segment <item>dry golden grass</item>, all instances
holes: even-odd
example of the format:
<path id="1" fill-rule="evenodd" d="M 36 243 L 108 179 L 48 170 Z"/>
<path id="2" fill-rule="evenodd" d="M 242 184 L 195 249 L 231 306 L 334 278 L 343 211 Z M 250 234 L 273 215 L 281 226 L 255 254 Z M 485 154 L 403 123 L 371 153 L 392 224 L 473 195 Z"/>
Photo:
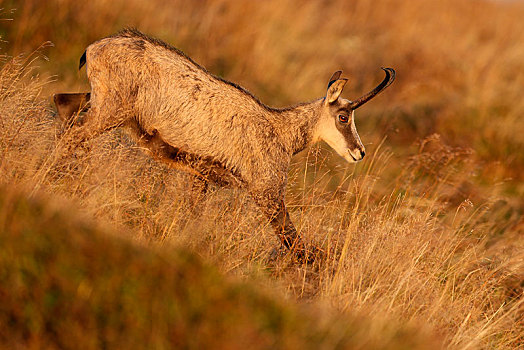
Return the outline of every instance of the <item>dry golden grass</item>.
<path id="1" fill-rule="evenodd" d="M 135 349 L 149 348 L 160 349 L 182 348 L 209 349 L 333 349 L 437 349 L 438 342 L 417 331 L 416 327 L 392 326 L 370 333 L 367 318 L 344 315 L 328 310 L 302 306 L 283 300 L 251 283 L 243 283 L 226 278 L 185 248 L 150 249 L 133 244 L 116 233 L 79 219 L 74 211 L 43 196 L 28 196 L 19 190 L 0 186 L 0 342 L 5 349 L 43 348 L 78 349 Z"/>
<path id="2" fill-rule="evenodd" d="M 440 1 L 406 2 L 391 0 L 320 3 L 284 1 L 249 2 L 231 1 L 166 2 L 162 1 L 92 1 L 81 6 L 69 1 L 44 4 L 27 0 L 18 5 L 4 0 L 3 8 L 19 7 L 13 21 L 1 25 L 13 52 L 30 52 L 49 39 L 56 47 L 43 49 L 50 62 L 21 57 L 13 60 L 6 57 L 0 75 L 0 183 L 22 186 L 32 193 L 43 192 L 74 203 L 84 215 L 109 226 L 143 245 L 173 245 L 193 250 L 224 273 L 275 290 L 277 295 L 368 319 L 369 334 L 373 339 L 392 338 L 400 325 L 413 327 L 423 334 L 433 334 L 448 349 L 500 348 L 513 350 L 524 344 L 524 228 L 523 141 L 524 39 L 523 8 L 517 4 L 498 4 L 481 1 Z M 305 239 L 327 251 L 326 259 L 311 266 L 297 266 L 284 257 L 274 263 L 266 261 L 269 253 L 277 241 L 261 214 L 242 191 L 213 188 L 209 196 L 194 203 L 189 200 L 190 176 L 167 168 L 148 158 L 118 130 L 89 141 L 90 151 L 79 150 L 70 158 L 60 158 L 59 126 L 46 102 L 51 92 L 89 89 L 74 72 L 77 60 L 87 44 L 128 24 L 173 43 L 215 73 L 241 83 L 270 104 L 281 105 L 320 96 L 331 71 L 341 68 L 352 78 L 346 96 L 356 96 L 379 80 L 379 65 L 395 66 L 399 76 L 393 86 L 357 114 L 357 126 L 370 154 L 361 164 L 348 166 L 321 145 L 297 155 L 290 172 L 288 199 L 292 218 Z M 58 74 L 56 81 L 48 82 L 48 74 Z"/>

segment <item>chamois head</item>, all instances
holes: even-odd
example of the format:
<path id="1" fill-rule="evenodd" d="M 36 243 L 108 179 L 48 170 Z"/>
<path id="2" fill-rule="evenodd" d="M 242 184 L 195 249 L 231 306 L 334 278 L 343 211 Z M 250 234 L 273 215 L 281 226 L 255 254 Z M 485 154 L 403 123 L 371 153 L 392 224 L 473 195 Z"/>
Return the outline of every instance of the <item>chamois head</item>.
<path id="1" fill-rule="evenodd" d="M 340 79 L 341 71 L 335 72 L 330 79 L 328 85 L 327 93 L 322 105 L 321 110 L 320 117 L 316 132 L 315 139 L 322 139 L 331 147 L 345 159 L 349 162 L 357 162 L 363 159 L 365 153 L 365 149 L 357 132 L 354 119 L 354 110 L 370 100 L 393 82 L 395 78 L 395 71 L 390 68 L 381 68 L 386 72 L 386 76 L 382 82 L 373 90 L 354 101 L 351 101 L 340 97 L 343 89 L 347 82 L 347 78 Z"/>

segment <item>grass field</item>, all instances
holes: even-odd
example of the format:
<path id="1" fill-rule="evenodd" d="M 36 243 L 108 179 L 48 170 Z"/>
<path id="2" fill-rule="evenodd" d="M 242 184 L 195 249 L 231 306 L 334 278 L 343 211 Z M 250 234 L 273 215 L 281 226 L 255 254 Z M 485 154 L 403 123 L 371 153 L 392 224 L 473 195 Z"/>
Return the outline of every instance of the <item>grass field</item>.
<path id="1" fill-rule="evenodd" d="M 232 1 L 87 1 L 1 1 L 0 127 L 0 341 L 12 348 L 74 348 L 80 342 L 88 348 L 113 347 L 245 348 L 256 344 L 261 348 L 378 348 L 515 349 L 524 347 L 524 99 L 524 7 L 520 3 L 465 0 L 315 2 L 286 0 L 258 2 Z M 87 45 L 128 25 L 175 45 L 213 73 L 241 84 L 271 106 L 283 106 L 323 96 L 330 73 L 341 68 L 350 79 L 343 96 L 354 99 L 382 79 L 381 65 L 397 69 L 397 81 L 381 95 L 357 111 L 356 123 L 368 154 L 360 164 L 348 165 L 323 143 L 310 148 L 293 158 L 286 197 L 292 219 L 306 241 L 325 250 L 326 257 L 310 266 L 298 265 L 287 256 L 271 262 L 266 258 L 278 242 L 266 220 L 243 191 L 212 187 L 209 195 L 196 203 L 190 202 L 191 177 L 149 159 L 120 129 L 89 141 L 89 151 L 79 149 L 74 155 L 62 158 L 61 125 L 55 118 L 50 96 L 57 92 L 89 91 L 85 71 L 77 72 L 78 60 Z"/>

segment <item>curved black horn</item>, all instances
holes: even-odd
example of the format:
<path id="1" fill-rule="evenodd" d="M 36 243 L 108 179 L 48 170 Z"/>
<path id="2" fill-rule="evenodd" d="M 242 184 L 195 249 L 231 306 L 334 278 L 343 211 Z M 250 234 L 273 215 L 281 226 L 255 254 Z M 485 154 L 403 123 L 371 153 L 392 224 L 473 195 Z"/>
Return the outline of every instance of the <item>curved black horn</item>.
<path id="1" fill-rule="evenodd" d="M 381 67 L 385 72 L 386 76 L 382 82 L 373 90 L 354 101 L 350 104 L 351 109 L 355 109 L 359 107 L 371 99 L 387 87 L 394 81 L 396 73 L 394 69 Z"/>

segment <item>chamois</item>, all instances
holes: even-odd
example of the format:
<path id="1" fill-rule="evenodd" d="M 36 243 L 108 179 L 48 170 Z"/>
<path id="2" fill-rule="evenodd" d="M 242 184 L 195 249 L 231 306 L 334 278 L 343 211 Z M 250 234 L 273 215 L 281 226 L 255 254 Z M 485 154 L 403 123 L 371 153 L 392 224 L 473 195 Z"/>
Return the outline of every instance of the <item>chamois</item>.
<path id="1" fill-rule="evenodd" d="M 335 72 L 328 82 L 326 95 L 313 101 L 282 109 L 268 107 L 242 87 L 211 74 L 178 49 L 133 29 L 126 29 L 118 33 L 89 45 L 81 58 L 79 68 L 86 64 L 91 94 L 58 94 L 54 97 L 59 115 L 67 121 L 72 115 L 71 111 L 86 109 L 85 104 L 89 100 L 89 107 L 82 123 L 71 128 L 66 141 L 71 150 L 82 142 L 111 129 L 121 126 L 129 130 L 139 144 L 147 149 L 152 156 L 177 168 L 185 169 L 204 181 L 211 181 L 223 186 L 236 186 L 245 188 L 269 220 L 281 243 L 304 262 L 313 257 L 306 249 L 290 219 L 284 200 L 288 169 L 291 157 L 313 142 L 324 140 L 349 163 L 363 160 L 365 150 L 355 127 L 354 110 L 371 99 L 393 82 L 396 72 L 390 68 L 382 68 L 387 75 L 376 88 L 353 102 L 340 97 L 347 80 L 341 77 L 341 71 Z"/>

